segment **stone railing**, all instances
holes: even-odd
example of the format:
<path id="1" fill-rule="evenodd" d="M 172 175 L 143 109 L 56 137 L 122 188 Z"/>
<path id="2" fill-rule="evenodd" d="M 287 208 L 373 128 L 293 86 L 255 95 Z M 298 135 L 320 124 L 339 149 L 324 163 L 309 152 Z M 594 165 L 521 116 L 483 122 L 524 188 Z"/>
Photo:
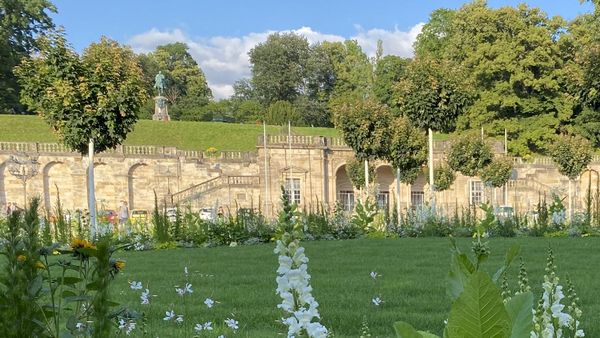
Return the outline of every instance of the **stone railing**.
<path id="1" fill-rule="evenodd" d="M 164 146 L 120 145 L 113 149 L 107 150 L 99 154 L 99 156 L 108 155 L 115 155 L 135 157 L 159 157 L 164 158 L 185 157 L 197 159 L 212 159 L 230 161 L 256 161 L 258 154 L 254 151 L 222 151 L 211 154 L 202 151 L 192 150 L 181 150 L 174 147 Z M 62 144 L 56 143 L 7 142 L 0 142 L 0 153 L 11 153 L 20 152 L 44 154 L 69 154 L 78 155 L 77 152 L 72 151 Z"/>
<path id="2" fill-rule="evenodd" d="M 179 204 L 179 203 L 191 200 L 207 192 L 224 187 L 247 186 L 256 186 L 260 185 L 260 176 L 231 176 L 223 175 L 208 180 L 176 193 L 171 196 L 174 204 Z"/>

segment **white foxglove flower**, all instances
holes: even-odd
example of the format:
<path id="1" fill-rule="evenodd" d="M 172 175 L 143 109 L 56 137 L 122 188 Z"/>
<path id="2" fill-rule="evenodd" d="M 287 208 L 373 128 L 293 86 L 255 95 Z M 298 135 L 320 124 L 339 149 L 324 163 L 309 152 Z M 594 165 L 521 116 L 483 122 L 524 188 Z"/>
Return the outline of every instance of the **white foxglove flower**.
<path id="1" fill-rule="evenodd" d="M 140 282 L 133 281 L 128 284 L 130 284 L 130 288 L 133 290 L 141 290 L 142 288 L 142 283 Z"/>
<path id="2" fill-rule="evenodd" d="M 173 310 L 169 310 L 171 311 L 166 311 L 166 315 L 163 319 L 163 320 L 168 321 L 169 321 L 175 317 L 175 314 Z"/>
<path id="3" fill-rule="evenodd" d="M 238 324 L 240 324 L 236 320 L 231 318 L 227 318 L 224 322 L 229 328 L 233 330 L 237 330 L 239 328 Z"/>
<path id="4" fill-rule="evenodd" d="M 204 303 L 208 308 L 212 308 L 213 307 L 215 302 L 210 298 L 206 298 L 204 302 Z"/>

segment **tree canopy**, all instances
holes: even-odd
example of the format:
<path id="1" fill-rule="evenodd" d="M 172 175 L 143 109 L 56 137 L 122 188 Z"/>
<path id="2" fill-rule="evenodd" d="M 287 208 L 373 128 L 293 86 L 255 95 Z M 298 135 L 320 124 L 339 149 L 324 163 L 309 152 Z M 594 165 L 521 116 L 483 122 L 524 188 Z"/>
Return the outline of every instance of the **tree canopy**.
<path id="1" fill-rule="evenodd" d="M 22 59 L 28 58 L 30 54 L 38 49 L 37 36 L 53 28 L 53 23 L 49 13 L 56 12 L 56 8 L 49 0 L 0 0 L 0 113 L 14 112 L 13 113 L 21 112 L 23 108 L 19 100 L 19 88 L 17 79 L 12 68 L 20 63 Z"/>
<path id="2" fill-rule="evenodd" d="M 81 56 L 72 50 L 61 33 L 41 37 L 37 42 L 41 53 L 32 59 L 25 59 L 14 69 L 22 88 L 21 97 L 24 104 L 44 118 L 68 147 L 85 155 L 88 150 L 88 142 L 91 137 L 95 144 L 95 152 L 101 152 L 119 145 L 133 128 L 137 118 L 137 112 L 146 97 L 141 71 L 134 54 L 129 48 L 121 46 L 117 42 L 104 38 L 86 48 Z"/>
<path id="3" fill-rule="evenodd" d="M 153 89 L 155 76 L 160 70 L 166 78 L 166 90 L 164 94 L 170 102 L 169 113 L 174 120 L 204 120 L 212 118 L 212 114 L 207 114 L 204 108 L 212 98 L 212 94 L 202 70 L 189 52 L 186 44 L 178 42 L 159 46 L 151 53 L 139 55 L 139 62 L 143 70 L 145 87 L 148 94 L 145 116 L 153 114 L 155 90 Z"/>

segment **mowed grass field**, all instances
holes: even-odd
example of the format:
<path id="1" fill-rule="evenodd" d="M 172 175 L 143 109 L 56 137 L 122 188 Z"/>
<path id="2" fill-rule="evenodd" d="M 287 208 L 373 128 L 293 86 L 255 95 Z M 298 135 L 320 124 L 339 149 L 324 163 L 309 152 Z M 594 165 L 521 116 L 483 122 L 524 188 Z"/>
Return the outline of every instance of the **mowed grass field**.
<path id="1" fill-rule="evenodd" d="M 146 120 L 139 120 L 134 129 L 128 136 L 124 144 L 129 145 L 148 145 L 171 146 L 187 150 L 205 150 L 210 147 L 214 147 L 219 150 L 238 151 L 248 151 L 256 149 L 258 137 L 264 133 L 262 125 L 213 122 L 196 122 L 180 121 L 162 122 Z M 58 138 L 52 133 L 51 129 L 42 118 L 36 116 L 0 115 L 0 141 L 17 142 L 57 142 Z M 292 127 L 292 133 L 300 135 L 333 136 L 341 136 L 336 129 L 330 128 Z M 287 127 L 277 126 L 267 126 L 267 133 L 272 135 L 279 134 L 287 134 Z"/>
<path id="2" fill-rule="evenodd" d="M 118 252 L 114 256 L 126 259 L 127 267 L 114 283 L 113 292 L 116 299 L 146 313 L 148 319 L 146 328 L 152 337 L 192 337 L 194 324 L 212 321 L 216 327 L 207 337 L 215 337 L 222 333 L 232 333 L 222 330 L 224 319 L 232 317 L 239 321 L 240 328 L 235 336 L 265 338 L 282 336 L 286 331 L 285 327 L 276 321 L 285 314 L 275 306 L 281 301 L 275 293 L 277 258 L 273 252 L 274 244 L 268 245 L 164 250 L 141 252 Z M 450 307 L 445 291 L 445 280 L 449 264 L 449 240 L 442 238 L 395 239 L 393 240 L 361 240 L 304 242 L 309 259 L 309 272 L 312 276 L 313 294 L 318 302 L 323 323 L 334 332 L 336 337 L 359 337 L 363 317 L 367 321 L 374 337 L 393 337 L 392 324 L 399 319 L 413 324 L 416 328 L 440 334 Z M 598 321 L 600 312 L 600 238 L 553 239 L 535 238 L 490 239 L 492 255 L 485 265 L 486 270 L 494 271 L 500 266 L 507 248 L 515 244 L 520 244 L 537 302 L 540 296 L 548 245 L 554 249 L 559 276 L 563 278 L 569 273 L 576 287 L 584 314 L 582 322 L 587 337 L 600 337 L 600 325 Z M 142 306 L 139 299 L 140 291 L 131 290 L 127 283 L 134 280 L 143 282 L 153 295 L 150 305 Z M 182 298 L 175 293 L 175 286 L 185 283 L 184 266 L 189 270 L 189 281 L 193 286 L 194 293 Z M 166 311 L 172 309 L 177 314 L 185 314 L 184 323 L 180 325 L 162 320 Z M 509 272 L 512 289 L 517 288 L 518 261 Z M 212 309 L 208 309 L 203 302 L 208 296 L 218 302 Z M 384 303 L 377 308 L 370 302 L 374 296 L 380 296 Z M 470 239 L 462 239 L 458 242 L 466 252 L 470 247 Z M 383 276 L 374 282 L 369 275 L 372 270 Z"/>

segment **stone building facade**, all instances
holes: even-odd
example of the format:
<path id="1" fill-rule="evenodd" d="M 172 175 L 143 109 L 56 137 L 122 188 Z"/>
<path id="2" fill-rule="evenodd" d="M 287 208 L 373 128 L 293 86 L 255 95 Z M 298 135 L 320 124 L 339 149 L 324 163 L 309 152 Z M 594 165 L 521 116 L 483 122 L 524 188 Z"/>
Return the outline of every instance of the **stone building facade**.
<path id="1" fill-rule="evenodd" d="M 97 208 L 117 210 L 120 201 L 127 201 L 131 209 L 153 210 L 155 191 L 160 204 L 190 205 L 193 209 L 205 208 L 231 210 L 239 208 L 253 208 L 271 216 L 278 211 L 282 185 L 287 188 L 292 198 L 303 209 L 331 208 L 337 204 L 348 210 L 352 209 L 362 192 L 354 189 L 344 167 L 354 154 L 340 139 L 316 136 L 293 136 L 269 135 L 266 142 L 259 136 L 255 151 L 209 153 L 157 146 L 120 146 L 113 150 L 97 155 L 95 161 L 95 181 Z M 0 142 L 0 208 L 13 201 L 21 207 L 24 203 L 23 183 L 8 171 L 10 155 L 21 153 L 37 158 L 40 172 L 26 182 L 27 197 L 40 196 L 44 210 L 55 210 L 58 192 L 63 206 L 68 210 L 87 209 L 87 158 L 69 151 L 60 144 Z M 532 210 L 543 195 L 549 200 L 553 193 L 566 197 L 569 180 L 560 174 L 549 158 L 539 157 L 528 162 L 516 157 L 514 175 L 505 188 L 487 189 L 479 179 L 459 175 L 451 188 L 434 194 L 437 207 L 448 212 L 486 201 L 499 205 L 512 206 L 520 212 Z M 413 185 L 400 184 L 400 195 L 396 193 L 395 176 L 390 164 L 376 161 L 376 180 L 371 193 L 382 207 L 393 207 L 399 197 L 402 209 L 413 208 L 428 202 L 432 196 L 429 187 L 426 167 Z M 583 209 L 588 186 L 594 192 L 598 190 L 600 165 L 600 158 L 595 157 L 589 169 L 574 185 L 574 208 Z M 434 162 L 440 163 L 449 144 L 445 142 L 434 142 Z M 503 144 L 494 144 L 496 153 L 503 153 Z"/>

